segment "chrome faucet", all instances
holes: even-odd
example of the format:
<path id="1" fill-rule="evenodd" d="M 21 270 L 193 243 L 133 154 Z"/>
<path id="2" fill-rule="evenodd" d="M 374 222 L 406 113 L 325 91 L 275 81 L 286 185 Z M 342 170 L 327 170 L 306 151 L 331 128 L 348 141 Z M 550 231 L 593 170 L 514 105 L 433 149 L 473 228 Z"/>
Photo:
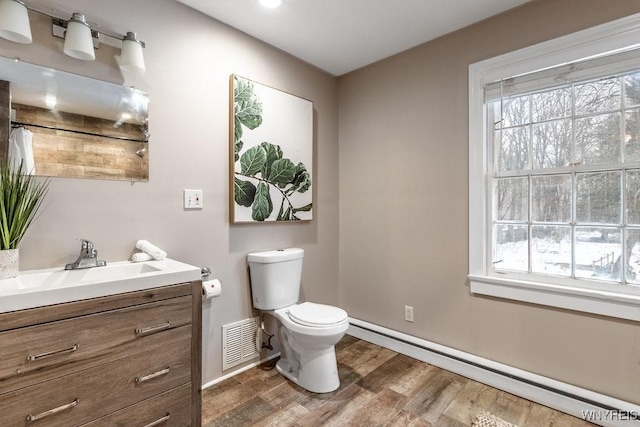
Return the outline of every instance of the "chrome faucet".
<path id="1" fill-rule="evenodd" d="M 95 267 L 106 266 L 106 261 L 102 260 L 98 260 L 97 255 L 97 251 L 94 247 L 92 242 L 81 238 L 81 251 L 78 259 L 73 263 L 65 265 L 65 270 L 71 270 L 91 268 Z"/>

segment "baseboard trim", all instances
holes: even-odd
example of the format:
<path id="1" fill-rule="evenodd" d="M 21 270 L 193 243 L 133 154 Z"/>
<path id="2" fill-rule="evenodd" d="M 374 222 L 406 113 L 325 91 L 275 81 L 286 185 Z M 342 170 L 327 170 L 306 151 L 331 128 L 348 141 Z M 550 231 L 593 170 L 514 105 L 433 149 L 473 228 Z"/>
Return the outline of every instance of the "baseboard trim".
<path id="1" fill-rule="evenodd" d="M 280 356 L 280 352 L 278 352 L 260 360 L 249 364 L 242 367 L 222 376 L 215 379 L 202 385 L 202 390 L 203 390 L 223 381 L 239 374 L 243 372 L 258 366 L 261 364 L 271 360 Z"/>
<path id="2" fill-rule="evenodd" d="M 474 355 L 354 318 L 349 318 L 350 324 L 348 334 L 474 380 L 583 419 L 590 413 L 590 422 L 604 426 L 639 426 L 640 406 L 575 386 Z"/>

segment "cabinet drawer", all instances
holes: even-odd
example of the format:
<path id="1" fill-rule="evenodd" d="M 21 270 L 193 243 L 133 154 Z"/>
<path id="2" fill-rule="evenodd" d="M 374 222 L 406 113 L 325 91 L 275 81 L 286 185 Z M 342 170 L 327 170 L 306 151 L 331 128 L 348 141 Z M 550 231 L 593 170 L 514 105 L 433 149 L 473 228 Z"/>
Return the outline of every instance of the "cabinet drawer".
<path id="1" fill-rule="evenodd" d="M 152 288 L 136 291 L 58 304 L 8 312 L 0 313 L 0 331 L 8 330 L 87 315 L 169 299 L 192 294 L 194 283 L 179 284 L 157 288 Z M 197 289 L 200 293 L 202 289 Z"/>
<path id="2" fill-rule="evenodd" d="M 177 298 L 55 322 L 0 333 L 0 394 L 47 380 L 79 370 L 102 364 L 150 349 L 162 346 L 167 342 L 191 337 L 191 296 Z"/>
<path id="3" fill-rule="evenodd" d="M 144 427 L 148 426 L 169 427 L 180 427 L 189 426 L 191 422 L 191 384 L 187 384 L 119 411 L 83 425 L 83 427 Z"/>
<path id="4" fill-rule="evenodd" d="M 154 349 L 123 360 L 116 361 L 5 394 L 0 396 L 0 426 L 32 426 L 63 427 L 77 426 L 99 418 L 133 404 L 141 402 L 163 392 L 190 382 L 191 340 L 181 340 L 160 349 Z"/>

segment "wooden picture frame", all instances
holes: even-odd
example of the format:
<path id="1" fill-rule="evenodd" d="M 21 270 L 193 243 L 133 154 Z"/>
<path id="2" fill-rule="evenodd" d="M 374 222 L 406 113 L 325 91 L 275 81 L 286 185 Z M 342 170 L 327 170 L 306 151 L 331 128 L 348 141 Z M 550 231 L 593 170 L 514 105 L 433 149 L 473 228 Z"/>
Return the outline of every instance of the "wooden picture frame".
<path id="1" fill-rule="evenodd" d="M 237 75 L 230 75 L 230 223 L 237 223 L 313 220 L 312 188 L 313 144 L 313 102 Z"/>

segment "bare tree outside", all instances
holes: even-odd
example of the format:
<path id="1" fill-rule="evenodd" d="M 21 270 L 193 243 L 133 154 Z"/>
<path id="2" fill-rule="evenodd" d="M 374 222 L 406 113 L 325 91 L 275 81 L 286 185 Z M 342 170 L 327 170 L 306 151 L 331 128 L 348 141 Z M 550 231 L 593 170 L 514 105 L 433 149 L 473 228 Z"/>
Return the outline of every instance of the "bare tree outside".
<path id="1" fill-rule="evenodd" d="M 501 98 L 487 105 L 493 131 L 494 151 L 493 264 L 496 269 L 640 284 L 640 155 L 640 72 L 547 89 L 543 91 Z M 634 266 L 634 247 L 638 250 L 637 272 Z"/>

